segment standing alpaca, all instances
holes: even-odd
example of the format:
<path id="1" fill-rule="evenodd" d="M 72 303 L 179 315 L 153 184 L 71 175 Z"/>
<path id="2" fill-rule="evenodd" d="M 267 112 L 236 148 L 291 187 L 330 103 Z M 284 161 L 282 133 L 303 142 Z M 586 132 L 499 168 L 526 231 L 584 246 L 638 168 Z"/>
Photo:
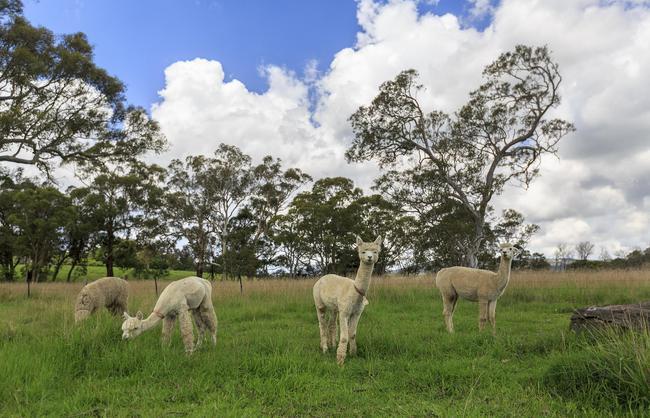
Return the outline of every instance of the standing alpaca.
<path id="1" fill-rule="evenodd" d="M 501 259 L 498 272 L 462 267 L 453 267 L 442 269 L 437 273 L 435 282 L 441 294 L 444 307 L 443 314 L 448 331 L 453 333 L 453 314 L 459 296 L 470 301 L 479 302 L 479 330 L 483 330 L 485 323 L 489 320 L 492 326 L 492 334 L 496 333 L 495 311 L 498 298 L 502 295 L 509 282 L 512 260 L 520 251 L 509 243 L 500 245 Z"/>
<path id="2" fill-rule="evenodd" d="M 364 308 L 368 303 L 365 297 L 369 287 L 373 266 L 377 262 L 382 240 L 381 236 L 371 243 L 365 243 L 357 235 L 356 240 L 360 262 L 355 280 L 332 274 L 325 275 L 317 281 L 313 288 L 313 295 L 316 307 L 320 330 L 320 343 L 323 353 L 327 352 L 329 346 L 334 347 L 336 338 L 336 319 L 337 313 L 339 318 L 340 338 L 337 353 L 337 363 L 342 366 L 346 356 L 348 341 L 350 345 L 350 355 L 355 355 L 357 350 L 356 341 L 356 331 L 358 322 Z M 329 310 L 330 317 L 326 320 L 326 314 Z"/>
<path id="3" fill-rule="evenodd" d="M 125 280 L 115 277 L 104 277 L 88 284 L 82 288 L 77 297 L 75 308 L 75 322 L 78 323 L 84 320 L 99 309 L 105 307 L 114 315 L 118 315 L 127 309 L 128 295 L 128 285 Z"/>
<path id="4" fill-rule="evenodd" d="M 163 291 L 158 299 L 153 311 L 144 321 L 142 312 L 138 312 L 135 317 L 131 317 L 124 311 L 124 321 L 122 325 L 123 339 L 132 339 L 155 326 L 163 319 L 162 341 L 164 345 L 169 345 L 171 334 L 176 318 L 179 318 L 181 334 L 183 339 L 186 353 L 190 354 L 199 347 L 204 337 L 206 330 L 210 332 L 213 345 L 216 345 L 217 319 L 211 297 L 212 287 L 209 281 L 198 277 L 188 277 L 170 283 Z M 192 321 L 193 315 L 199 334 L 195 348 L 194 341 Z"/>

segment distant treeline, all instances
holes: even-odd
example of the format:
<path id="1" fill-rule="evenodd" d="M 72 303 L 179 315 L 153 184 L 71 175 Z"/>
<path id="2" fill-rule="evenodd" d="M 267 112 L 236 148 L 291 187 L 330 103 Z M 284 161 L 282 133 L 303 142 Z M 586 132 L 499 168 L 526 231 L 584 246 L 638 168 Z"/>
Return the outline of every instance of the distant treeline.
<path id="1" fill-rule="evenodd" d="M 644 250 L 638 249 L 634 250 L 625 256 L 623 257 L 618 257 L 606 260 L 575 260 L 567 265 L 567 269 L 630 269 L 650 267 L 650 246 Z"/>

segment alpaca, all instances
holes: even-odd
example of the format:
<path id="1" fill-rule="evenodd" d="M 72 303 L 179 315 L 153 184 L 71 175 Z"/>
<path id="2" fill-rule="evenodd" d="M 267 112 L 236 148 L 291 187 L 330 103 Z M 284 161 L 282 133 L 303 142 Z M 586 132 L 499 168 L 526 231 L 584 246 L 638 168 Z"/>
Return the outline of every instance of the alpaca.
<path id="1" fill-rule="evenodd" d="M 368 302 L 365 296 L 369 288 L 372 271 L 375 263 L 377 262 L 382 242 L 381 236 L 371 243 L 365 243 L 357 235 L 356 240 L 360 262 L 355 280 L 332 274 L 325 275 L 317 281 L 313 288 L 313 295 L 316 308 L 320 331 L 320 347 L 325 354 L 329 347 L 334 347 L 336 338 L 336 317 L 338 313 L 340 336 L 337 352 L 337 364 L 344 365 L 349 341 L 349 349 L 350 355 L 356 355 L 357 348 L 356 341 L 356 333 L 358 322 L 363 311 Z M 329 318 L 325 317 L 329 311 Z"/>
<path id="2" fill-rule="evenodd" d="M 148 318 L 143 320 L 143 314 L 139 310 L 134 318 L 124 311 L 124 321 L 122 325 L 123 339 L 132 339 L 157 325 L 161 320 L 163 321 L 162 338 L 163 345 L 169 345 L 172 331 L 177 316 L 186 353 L 190 354 L 200 346 L 206 331 L 210 332 L 213 345 L 216 345 L 217 317 L 211 300 L 212 287 L 210 281 L 197 277 L 188 277 L 170 283 L 163 291 L 159 297 L 153 311 Z M 192 317 L 193 317 L 199 332 L 195 348 L 193 335 Z"/>
<path id="3" fill-rule="evenodd" d="M 497 300 L 503 293 L 509 282 L 512 259 L 521 251 L 510 244 L 502 244 L 500 248 L 501 258 L 498 272 L 462 267 L 453 267 L 442 269 L 437 273 L 435 282 L 441 294 L 444 307 L 443 314 L 447 329 L 451 334 L 453 330 L 453 315 L 458 297 L 471 301 L 479 302 L 479 330 L 483 330 L 485 323 L 489 320 L 492 326 L 492 334 L 496 335 L 496 324 L 495 313 Z"/>
<path id="4" fill-rule="evenodd" d="M 77 297 L 75 308 L 75 323 L 79 323 L 87 318 L 99 309 L 105 307 L 114 315 L 118 315 L 127 309 L 128 293 L 128 286 L 125 280 L 115 277 L 104 277 L 88 284 L 82 288 Z"/>

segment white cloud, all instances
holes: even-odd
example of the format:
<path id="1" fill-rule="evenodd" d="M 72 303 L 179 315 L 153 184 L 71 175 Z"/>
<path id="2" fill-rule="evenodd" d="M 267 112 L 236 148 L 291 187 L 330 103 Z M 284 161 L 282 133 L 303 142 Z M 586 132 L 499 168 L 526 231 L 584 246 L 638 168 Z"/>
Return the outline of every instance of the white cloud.
<path id="1" fill-rule="evenodd" d="M 416 68 L 426 89 L 421 98 L 424 107 L 452 112 L 465 102 L 468 92 L 480 85 L 482 67 L 516 44 L 548 45 L 561 68 L 563 104 L 555 114 L 574 122 L 579 130 L 562 141 L 559 159 L 545 158 L 540 177 L 528 191 L 511 188 L 495 201 L 497 207 L 513 207 L 543 227 L 541 232 L 533 241 L 533 248 L 550 254 L 558 242 L 574 243 L 585 238 L 614 251 L 650 244 L 648 212 L 650 199 L 650 113 L 650 14 L 647 1 L 555 0 L 505 0 L 493 9 L 488 1 L 471 0 L 470 13 L 492 13 L 492 24 L 481 32 L 461 24 L 465 16 L 419 14 L 416 0 L 395 0 L 384 3 L 362 0 L 358 1 L 357 19 L 361 28 L 356 44 L 337 52 L 325 73 L 319 75 L 315 61 L 307 65 L 302 80 L 290 71 L 273 66 L 263 68 L 270 87 L 262 94 L 251 92 L 238 80 L 225 81 L 221 63 L 199 59 L 175 63 L 165 70 L 166 86 L 152 112 L 173 145 L 169 157 L 197 153 L 210 153 L 220 141 L 232 143 L 257 158 L 269 153 L 281 157 L 289 164 L 299 166 L 315 176 L 347 175 L 367 186 L 376 172 L 373 164 L 347 165 L 342 155 L 352 139 L 348 116 L 376 95 L 378 86 L 406 68 Z M 316 109 L 310 109 L 310 87 L 317 98 Z"/>

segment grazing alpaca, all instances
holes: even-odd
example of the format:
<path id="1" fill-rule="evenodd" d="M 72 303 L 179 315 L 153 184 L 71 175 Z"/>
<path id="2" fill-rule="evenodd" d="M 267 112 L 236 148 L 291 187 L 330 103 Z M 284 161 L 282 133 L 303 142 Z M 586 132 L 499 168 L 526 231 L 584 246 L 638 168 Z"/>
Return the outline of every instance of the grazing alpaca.
<path id="1" fill-rule="evenodd" d="M 509 243 L 500 245 L 501 259 L 498 272 L 462 267 L 453 267 L 442 269 L 437 273 L 435 282 L 441 294 L 444 307 L 443 314 L 448 331 L 453 333 L 453 315 L 458 297 L 471 301 L 479 301 L 479 329 L 483 330 L 485 323 L 489 320 L 492 326 L 492 334 L 496 333 L 495 311 L 498 298 L 502 295 L 509 281 L 512 260 L 520 251 Z"/>
<path id="2" fill-rule="evenodd" d="M 142 312 L 138 312 L 136 317 L 131 317 L 124 311 L 124 321 L 122 325 L 123 339 L 132 339 L 156 325 L 159 321 L 163 320 L 162 340 L 164 345 L 169 345 L 171 334 L 176 318 L 179 318 L 181 333 L 186 353 L 190 354 L 199 347 L 204 337 L 206 330 L 210 332 L 213 345 L 216 345 L 217 319 L 212 302 L 211 296 L 212 288 L 210 282 L 198 277 L 188 277 L 170 283 L 163 291 L 157 301 L 153 311 L 144 321 Z M 196 346 L 194 348 L 192 320 L 193 315 L 199 334 Z"/>
<path id="3" fill-rule="evenodd" d="M 78 323 L 84 320 L 99 309 L 105 307 L 114 315 L 118 315 L 127 309 L 128 293 L 128 286 L 125 280 L 115 277 L 104 277 L 88 284 L 82 288 L 77 297 L 75 308 L 75 322 Z"/>
<path id="4" fill-rule="evenodd" d="M 336 338 L 336 319 L 337 313 L 339 318 L 340 338 L 337 351 L 337 363 L 342 366 L 346 356 L 348 341 L 350 345 L 350 354 L 355 355 L 357 350 L 356 341 L 356 331 L 358 322 L 364 308 L 368 303 L 365 297 L 369 287 L 373 266 L 377 262 L 382 240 L 380 236 L 372 243 L 365 243 L 357 236 L 356 240 L 360 261 L 360 265 L 355 280 L 332 274 L 325 275 L 317 281 L 313 288 L 313 295 L 319 321 L 321 346 L 323 353 L 327 352 L 329 346 L 334 347 Z M 330 318 L 325 318 L 328 311 Z"/>

